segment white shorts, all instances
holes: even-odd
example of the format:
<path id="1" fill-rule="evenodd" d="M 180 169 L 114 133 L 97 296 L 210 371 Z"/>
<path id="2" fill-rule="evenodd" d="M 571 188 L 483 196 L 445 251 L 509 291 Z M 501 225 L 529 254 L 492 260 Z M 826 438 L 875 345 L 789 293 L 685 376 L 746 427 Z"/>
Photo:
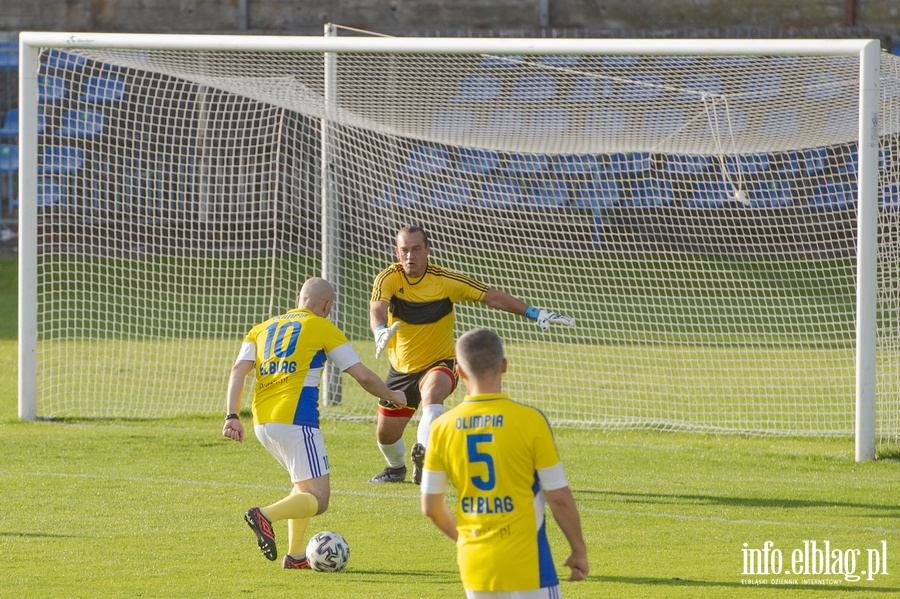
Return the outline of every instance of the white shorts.
<path id="1" fill-rule="evenodd" d="M 561 599 L 561 594 L 559 585 L 541 588 L 540 589 L 519 591 L 475 591 L 466 589 L 466 595 L 468 599 Z"/>
<path id="2" fill-rule="evenodd" d="M 260 442 L 290 474 L 292 483 L 299 482 L 329 474 L 330 470 L 322 432 L 320 428 L 278 423 L 265 423 L 254 427 L 255 434 Z"/>

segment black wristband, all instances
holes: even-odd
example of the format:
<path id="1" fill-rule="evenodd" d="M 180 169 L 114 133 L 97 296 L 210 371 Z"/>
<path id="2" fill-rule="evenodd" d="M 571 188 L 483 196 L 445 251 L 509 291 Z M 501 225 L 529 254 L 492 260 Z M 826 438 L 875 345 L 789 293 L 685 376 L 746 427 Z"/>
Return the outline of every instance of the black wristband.
<path id="1" fill-rule="evenodd" d="M 233 419 L 239 419 L 239 415 L 235 413 L 230 413 L 225 416 L 225 421 L 227 421 Z"/>

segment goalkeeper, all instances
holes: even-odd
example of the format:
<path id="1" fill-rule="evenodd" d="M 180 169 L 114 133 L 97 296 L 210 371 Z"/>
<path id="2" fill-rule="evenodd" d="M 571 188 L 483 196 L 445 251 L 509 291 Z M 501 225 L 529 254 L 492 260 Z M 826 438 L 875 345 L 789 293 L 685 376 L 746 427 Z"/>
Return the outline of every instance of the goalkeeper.
<path id="1" fill-rule="evenodd" d="M 380 272 L 374 280 L 369 312 L 370 325 L 375 337 L 377 357 L 387 348 L 391 367 L 385 381 L 388 387 L 405 393 L 407 405 L 400 407 L 383 400 L 379 402 L 376 430 L 376 441 L 387 462 L 387 467 L 371 479 L 369 483 L 402 482 L 406 477 L 404 433 L 405 427 L 417 410 L 421 411 L 415 442 L 410 453 L 413 468 L 412 481 L 420 485 L 425 450 L 431 423 L 445 411 L 444 401 L 454 390 L 458 381 L 455 364 L 454 319 L 454 303 L 462 301 L 479 302 L 500 310 L 527 317 L 546 331 L 552 323 L 574 326 L 574 318 L 529 306 L 520 299 L 486 285 L 470 277 L 429 262 L 431 243 L 425 230 L 417 226 L 406 226 L 397 233 L 395 252 L 398 260 Z"/>

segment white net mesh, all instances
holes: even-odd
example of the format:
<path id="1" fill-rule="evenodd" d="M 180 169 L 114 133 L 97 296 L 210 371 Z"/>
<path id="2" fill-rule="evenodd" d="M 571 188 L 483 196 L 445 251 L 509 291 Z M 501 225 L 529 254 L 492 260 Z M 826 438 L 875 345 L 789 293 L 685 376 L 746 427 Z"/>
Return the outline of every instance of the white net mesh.
<path id="1" fill-rule="evenodd" d="M 39 414 L 45 416 L 152 416 L 222 410 L 228 371 L 244 334 L 254 323 L 290 307 L 300 282 L 321 271 L 323 118 L 334 211 L 340 221 L 329 246 L 339 259 L 337 319 L 369 366 L 384 374 L 387 362 L 373 360 L 366 308 L 372 279 L 392 258 L 393 233 L 404 224 L 422 224 L 434 241 L 433 259 L 537 305 L 576 316 L 577 327 L 543 333 L 527 320 L 474 305 L 458 305 L 458 330 L 487 325 L 502 334 L 512 366 L 506 385 L 514 396 L 541 407 L 556 424 L 819 435 L 853 433 L 858 59 L 827 57 L 532 56 L 339 54 L 327 102 L 322 53 L 89 50 L 42 52 L 42 113 L 46 124 L 40 139 Z M 878 434 L 886 437 L 898 432 L 900 297 L 897 238 L 900 71 L 896 57 L 884 55 L 882 67 L 879 276 Z M 332 417 L 373 417 L 374 401 L 348 381 L 340 405 L 325 410 Z"/>

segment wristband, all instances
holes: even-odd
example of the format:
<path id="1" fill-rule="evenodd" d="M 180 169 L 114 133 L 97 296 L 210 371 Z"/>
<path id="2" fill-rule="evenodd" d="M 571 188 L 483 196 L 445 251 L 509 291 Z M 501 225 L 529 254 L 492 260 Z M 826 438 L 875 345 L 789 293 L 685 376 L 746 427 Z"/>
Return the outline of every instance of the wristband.
<path id="1" fill-rule="evenodd" d="M 530 306 L 528 306 L 525 311 L 525 316 L 532 321 L 536 321 L 540 313 L 540 309 Z"/>
<path id="2" fill-rule="evenodd" d="M 380 324 L 382 325 L 377 325 L 375 328 L 375 332 L 379 331 L 380 330 L 388 328 L 386 324 Z"/>
<path id="3" fill-rule="evenodd" d="M 231 420 L 234 419 L 238 419 L 239 421 L 239 415 L 236 413 L 230 413 L 225 416 L 225 421 Z"/>

